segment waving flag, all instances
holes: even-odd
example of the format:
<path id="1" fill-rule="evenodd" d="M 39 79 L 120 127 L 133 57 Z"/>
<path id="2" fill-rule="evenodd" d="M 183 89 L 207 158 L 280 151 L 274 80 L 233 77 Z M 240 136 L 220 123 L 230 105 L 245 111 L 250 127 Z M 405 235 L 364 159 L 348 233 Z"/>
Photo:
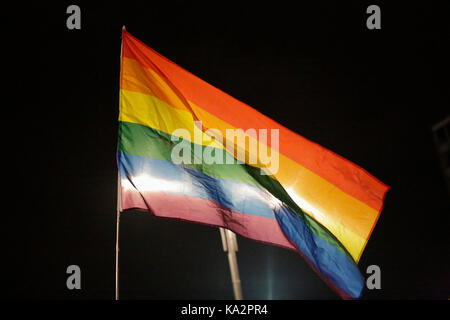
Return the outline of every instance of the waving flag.
<path id="1" fill-rule="evenodd" d="M 364 283 L 363 278 L 358 269 L 357 264 L 379 216 L 388 187 L 356 165 L 295 133 L 195 76 L 159 54 L 123 30 L 122 39 L 122 56 L 120 80 L 120 103 L 118 153 L 122 209 L 145 209 L 157 216 L 174 218 L 227 228 L 245 237 L 298 251 L 318 274 L 344 298 L 360 298 Z"/>

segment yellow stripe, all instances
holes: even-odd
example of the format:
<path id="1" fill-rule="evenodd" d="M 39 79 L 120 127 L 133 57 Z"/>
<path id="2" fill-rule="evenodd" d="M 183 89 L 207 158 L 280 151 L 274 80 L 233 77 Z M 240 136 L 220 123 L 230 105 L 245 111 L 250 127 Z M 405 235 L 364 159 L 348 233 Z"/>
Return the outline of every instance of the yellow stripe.
<path id="1" fill-rule="evenodd" d="M 364 237 L 352 231 L 352 227 L 362 233 L 368 234 L 370 229 L 356 229 L 360 225 L 372 226 L 377 211 L 345 193 L 322 178 L 279 153 L 279 170 L 275 176 L 301 208 L 322 224 L 336 236 L 347 249 L 356 261 L 358 261 L 366 243 Z M 210 143 L 201 130 L 194 126 L 194 119 L 188 111 L 174 108 L 165 102 L 149 95 L 121 89 L 120 94 L 120 113 L 119 120 L 142 124 L 165 132 L 170 134 L 181 127 L 189 131 L 191 138 L 198 134 L 202 139 L 202 144 L 222 148 L 224 147 L 216 142 Z M 199 117 L 207 127 L 213 127 L 223 132 L 224 128 L 233 128 L 232 126 L 216 118 L 205 111 L 190 103 Z"/>

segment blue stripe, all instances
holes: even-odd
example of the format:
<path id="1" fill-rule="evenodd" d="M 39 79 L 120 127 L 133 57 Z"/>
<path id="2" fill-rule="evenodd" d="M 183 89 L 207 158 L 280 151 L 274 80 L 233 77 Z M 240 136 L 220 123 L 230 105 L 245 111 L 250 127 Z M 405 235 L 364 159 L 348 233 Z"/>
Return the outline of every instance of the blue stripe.
<path id="1" fill-rule="evenodd" d="M 313 232 L 302 219 L 292 212 L 280 201 L 265 190 L 240 182 L 214 178 L 194 169 L 175 164 L 169 161 L 137 156 L 119 152 L 118 156 L 120 173 L 122 184 L 128 181 L 137 187 L 139 192 L 144 192 L 145 187 L 139 190 L 139 177 L 146 176 L 151 178 L 151 191 L 176 194 L 212 200 L 232 210 L 244 213 L 276 219 L 285 234 L 297 248 L 321 274 L 337 287 L 351 297 L 357 298 L 361 296 L 364 285 L 364 280 L 353 260 L 327 241 L 317 236 Z M 168 183 L 176 188 L 167 187 Z"/>
<path id="2" fill-rule="evenodd" d="M 214 201 L 234 211 L 275 219 L 274 213 L 272 207 L 276 198 L 265 190 L 247 184 L 242 182 L 213 178 L 197 170 L 172 163 L 168 161 L 126 154 L 119 152 L 119 165 L 120 175 L 122 180 L 128 180 L 139 189 L 136 177 L 143 176 L 150 176 L 158 181 L 168 181 L 171 183 L 179 185 L 179 189 L 172 190 L 161 185 L 160 189 L 156 186 L 154 191 L 194 197 L 206 199 Z"/>
<path id="3" fill-rule="evenodd" d="M 339 251 L 332 245 L 323 239 L 316 236 L 301 218 L 291 212 L 285 206 L 281 206 L 275 210 L 275 216 L 284 233 L 292 242 L 314 266 L 317 270 L 333 284 L 353 298 L 357 299 L 361 297 L 364 286 L 364 280 L 355 262 Z"/>

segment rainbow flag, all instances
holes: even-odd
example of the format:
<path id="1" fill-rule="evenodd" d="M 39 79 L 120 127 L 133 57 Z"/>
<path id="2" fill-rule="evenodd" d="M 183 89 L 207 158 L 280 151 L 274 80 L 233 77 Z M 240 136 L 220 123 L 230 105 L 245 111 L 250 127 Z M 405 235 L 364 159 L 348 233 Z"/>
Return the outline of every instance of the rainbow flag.
<path id="1" fill-rule="evenodd" d="M 120 105 L 118 147 L 118 164 L 120 173 L 122 210 L 139 209 L 148 211 L 159 217 L 167 217 L 227 228 L 247 238 L 295 250 L 300 253 L 315 271 L 343 298 L 360 298 L 365 282 L 358 269 L 357 264 L 380 214 L 388 187 L 364 170 L 347 160 L 291 131 L 247 105 L 200 79 L 156 52 L 123 30 L 122 37 L 122 55 L 120 79 Z"/>

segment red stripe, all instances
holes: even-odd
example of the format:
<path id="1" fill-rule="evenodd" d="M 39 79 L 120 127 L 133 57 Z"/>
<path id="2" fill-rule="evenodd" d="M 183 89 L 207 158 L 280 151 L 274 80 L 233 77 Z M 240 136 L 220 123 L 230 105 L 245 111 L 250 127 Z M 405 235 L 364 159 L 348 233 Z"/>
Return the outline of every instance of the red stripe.
<path id="1" fill-rule="evenodd" d="M 142 192 L 142 194 L 135 190 L 126 190 L 122 189 L 122 210 L 137 209 L 148 210 L 158 217 L 174 218 L 194 222 L 225 228 L 229 229 L 241 235 L 250 239 L 276 245 L 297 251 L 295 247 L 291 244 L 282 231 L 275 219 L 248 214 L 230 210 L 213 201 L 206 199 L 156 192 Z"/>
<path id="2" fill-rule="evenodd" d="M 239 101 L 195 76 L 164 57 L 124 31 L 123 36 L 123 56 L 136 60 L 143 66 L 152 69 L 165 76 L 169 82 L 179 89 L 185 98 L 198 106 L 237 128 L 247 129 L 252 128 L 279 129 L 280 142 L 279 151 L 296 162 L 320 176 L 353 197 L 365 203 L 376 210 L 381 211 L 384 196 L 389 188 L 363 169 L 346 159 L 282 126 L 244 103 Z"/>

